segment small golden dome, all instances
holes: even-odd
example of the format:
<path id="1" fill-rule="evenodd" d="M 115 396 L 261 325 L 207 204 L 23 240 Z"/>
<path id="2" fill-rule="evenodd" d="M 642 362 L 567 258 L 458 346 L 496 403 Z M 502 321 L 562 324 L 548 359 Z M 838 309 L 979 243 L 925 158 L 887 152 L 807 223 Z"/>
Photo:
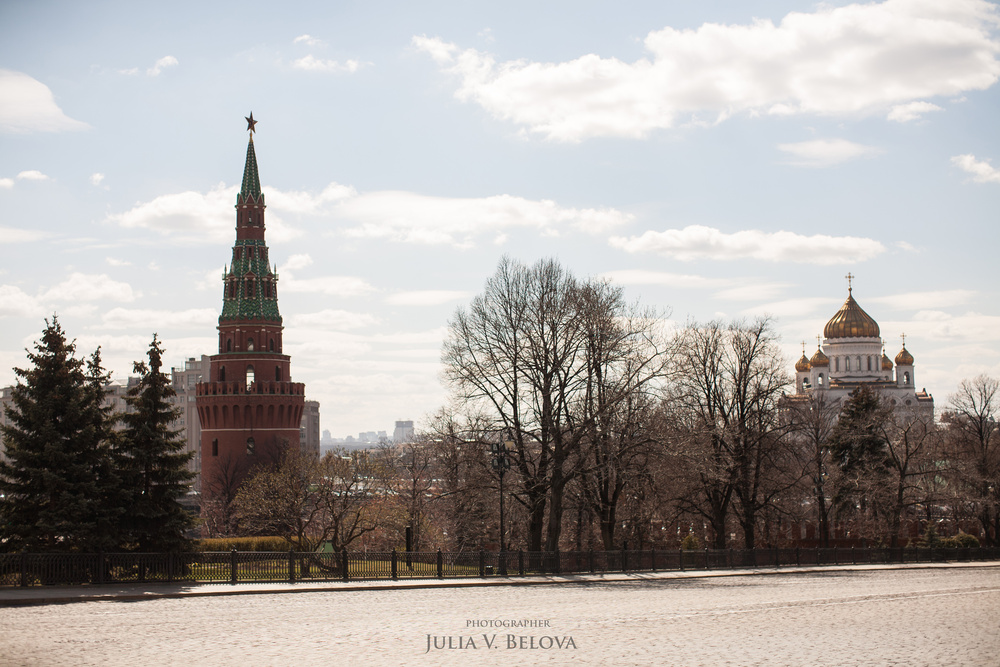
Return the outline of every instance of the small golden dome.
<path id="1" fill-rule="evenodd" d="M 824 337 L 829 338 L 850 338 L 854 337 L 877 338 L 881 335 L 878 325 L 857 303 L 849 290 L 849 296 L 843 305 L 833 317 L 829 320 L 824 329 Z"/>
<path id="2" fill-rule="evenodd" d="M 891 371 L 893 368 L 893 362 L 883 353 L 881 362 L 883 371 Z"/>
<path id="3" fill-rule="evenodd" d="M 819 367 L 824 366 L 828 367 L 830 363 L 829 359 L 823 352 L 821 348 L 817 348 L 817 350 L 809 361 L 810 367 Z"/>
<path id="4" fill-rule="evenodd" d="M 910 353 L 906 349 L 904 345 L 899 353 L 896 355 L 895 360 L 896 365 L 913 365 L 914 359 Z"/>
<path id="5" fill-rule="evenodd" d="M 810 362 L 804 353 L 801 358 L 795 363 L 795 368 L 797 372 L 806 372 L 810 370 Z"/>

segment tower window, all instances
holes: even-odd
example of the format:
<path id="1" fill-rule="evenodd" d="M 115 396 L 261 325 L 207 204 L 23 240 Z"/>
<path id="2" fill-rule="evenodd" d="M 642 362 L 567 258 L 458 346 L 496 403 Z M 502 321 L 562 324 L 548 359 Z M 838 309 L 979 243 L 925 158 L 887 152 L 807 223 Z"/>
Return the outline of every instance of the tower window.
<path id="1" fill-rule="evenodd" d="M 273 352 L 275 348 L 274 341 L 273 337 L 272 339 L 269 340 L 269 351 Z"/>
<path id="2" fill-rule="evenodd" d="M 824 382 L 824 378 L 822 374 L 818 374 L 817 382 L 818 386 L 823 386 Z"/>
<path id="3" fill-rule="evenodd" d="M 872 357 L 869 356 L 867 359 L 868 371 L 871 371 L 872 369 Z"/>
<path id="4" fill-rule="evenodd" d="M 904 384 L 909 385 L 910 383 L 910 376 L 909 372 L 904 372 Z"/>
<path id="5" fill-rule="evenodd" d="M 265 286 L 265 296 L 268 298 L 272 297 L 271 296 L 271 283 L 266 281 Z"/>
<path id="6" fill-rule="evenodd" d="M 242 258 L 242 249 L 240 248 L 236 248 L 235 251 L 235 255 L 237 260 L 241 260 Z"/>
<path id="7" fill-rule="evenodd" d="M 835 369 L 838 373 L 840 370 L 840 358 L 836 356 L 834 360 L 835 364 Z"/>
<path id="8" fill-rule="evenodd" d="M 223 383 L 226 379 L 225 367 L 223 365 L 219 370 L 219 381 Z"/>
<path id="9" fill-rule="evenodd" d="M 281 368 L 276 366 L 275 371 L 275 380 L 279 382 L 282 380 L 281 373 Z"/>
<path id="10" fill-rule="evenodd" d="M 253 294 L 253 278 L 246 278 L 246 296 L 250 298 Z"/>
<path id="11" fill-rule="evenodd" d="M 247 438 L 246 445 L 246 453 L 251 456 L 255 454 L 255 441 L 252 436 Z"/>
<path id="12" fill-rule="evenodd" d="M 247 339 L 247 351 L 254 351 L 254 341 L 252 337 Z"/>
<path id="13" fill-rule="evenodd" d="M 255 377 L 255 372 L 252 365 L 247 367 L 246 372 L 246 385 L 247 391 L 250 391 L 252 385 L 253 385 Z"/>
<path id="14" fill-rule="evenodd" d="M 229 338 L 226 343 L 226 351 L 231 353 L 232 349 L 232 340 L 233 339 Z"/>
<path id="15" fill-rule="evenodd" d="M 213 439 L 212 444 L 212 454 L 210 454 L 214 457 L 217 457 L 218 455 L 219 442 L 218 439 Z"/>

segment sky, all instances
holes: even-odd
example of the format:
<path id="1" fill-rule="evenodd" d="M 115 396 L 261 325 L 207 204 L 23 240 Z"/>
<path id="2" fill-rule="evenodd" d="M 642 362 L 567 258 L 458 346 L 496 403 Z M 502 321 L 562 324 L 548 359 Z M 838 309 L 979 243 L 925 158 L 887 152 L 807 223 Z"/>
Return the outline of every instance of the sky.
<path id="1" fill-rule="evenodd" d="M 772 315 L 790 369 L 846 298 L 849 271 L 858 303 L 878 321 L 890 358 L 905 344 L 915 358 L 915 381 L 943 408 L 963 378 L 1000 374 L 1000 122 L 1000 7 L 982 0 L 890 0 L 872 3 L 767 1 L 573 2 L 212 2 L 36 2 L 0 2 L 0 386 L 9 385 L 53 313 L 84 356 L 100 345 L 107 368 L 124 380 L 156 332 L 163 341 L 168 367 L 216 350 L 223 270 L 235 238 L 235 201 L 245 161 L 247 114 L 259 121 L 254 141 L 267 208 L 267 241 L 279 275 L 279 301 L 293 376 L 321 406 L 321 426 L 337 437 L 393 428 L 395 419 L 413 419 L 418 427 L 449 398 L 440 378 L 440 348 L 452 315 L 475 296 L 505 254 L 527 264 L 553 257 L 579 278 L 606 278 L 624 287 L 628 299 L 663 311 L 671 325 Z"/>

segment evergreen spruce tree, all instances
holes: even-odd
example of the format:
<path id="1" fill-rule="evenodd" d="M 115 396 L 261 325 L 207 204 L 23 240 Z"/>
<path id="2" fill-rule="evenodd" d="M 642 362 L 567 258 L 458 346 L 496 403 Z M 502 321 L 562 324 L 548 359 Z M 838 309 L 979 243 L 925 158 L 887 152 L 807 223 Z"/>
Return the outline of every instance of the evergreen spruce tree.
<path id="1" fill-rule="evenodd" d="M 103 403 L 109 374 L 101 366 L 99 348 L 86 363 L 74 357 L 76 344 L 68 341 L 55 315 L 28 356 L 33 366 L 27 369 L 14 369 L 19 381 L 12 393 L 12 408 L 7 412 L 10 424 L 3 427 L 7 461 L 0 461 L 0 549 L 38 552 L 95 551 L 114 549 L 118 542 L 118 524 L 123 508 L 116 501 L 120 482 L 113 468 L 110 442 L 115 418 Z"/>
<path id="2" fill-rule="evenodd" d="M 125 427 L 120 436 L 119 457 L 123 480 L 130 498 L 125 520 L 125 528 L 128 535 L 129 548 L 142 552 L 162 552 L 184 550 L 189 544 L 183 533 L 193 525 L 193 518 L 177 501 L 188 492 L 192 475 L 186 467 L 193 454 L 184 452 L 184 442 L 170 426 L 180 412 L 169 401 L 175 394 L 169 380 L 161 371 L 162 348 L 155 334 L 148 350 L 148 363 L 136 362 L 133 371 L 140 376 L 138 384 L 131 388 L 126 399 L 129 409 L 122 417 Z"/>
<path id="3" fill-rule="evenodd" d="M 829 440 L 832 454 L 842 471 L 849 474 L 859 472 L 872 472 L 884 469 L 887 463 L 887 444 L 884 433 L 884 425 L 890 411 L 876 390 L 867 384 L 862 384 L 850 394 L 833 429 Z"/>

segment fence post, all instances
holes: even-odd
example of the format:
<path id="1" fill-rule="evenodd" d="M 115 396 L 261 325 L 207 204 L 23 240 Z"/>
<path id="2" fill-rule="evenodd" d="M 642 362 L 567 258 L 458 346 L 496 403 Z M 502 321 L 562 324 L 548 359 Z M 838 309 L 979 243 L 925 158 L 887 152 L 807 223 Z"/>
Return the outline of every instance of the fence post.
<path id="1" fill-rule="evenodd" d="M 685 570 L 684 563 L 684 558 L 683 556 L 684 552 L 683 548 L 680 549 L 678 549 L 679 561 L 679 568 L 682 572 L 683 571 Z"/>
<path id="2" fill-rule="evenodd" d="M 397 552 L 394 546 L 391 553 L 391 576 L 392 580 L 397 580 L 398 576 L 398 572 L 397 569 L 398 565 L 397 558 Z"/>
<path id="3" fill-rule="evenodd" d="M 348 553 L 345 547 L 342 550 L 342 577 L 344 581 L 349 581 L 349 566 Z"/>
<path id="4" fill-rule="evenodd" d="M 655 548 L 651 548 L 650 553 L 651 557 L 651 561 L 650 565 L 651 571 L 655 573 L 657 570 L 656 571 L 655 556 Z"/>
<path id="5" fill-rule="evenodd" d="M 595 553 L 592 547 L 589 552 L 589 569 L 591 574 L 595 573 Z"/>
<path id="6" fill-rule="evenodd" d="M 796 567 L 801 566 L 800 555 L 800 549 L 797 545 L 795 552 L 796 562 Z"/>
<path id="7" fill-rule="evenodd" d="M 295 579 L 294 562 L 294 549 L 289 549 L 287 560 L 288 570 L 288 583 L 294 583 Z"/>
<path id="8" fill-rule="evenodd" d="M 711 569 L 710 564 L 709 553 L 709 549 L 706 547 L 704 551 L 705 557 L 705 567 L 706 571 Z"/>
<path id="9" fill-rule="evenodd" d="M 852 564 L 856 565 L 857 563 L 856 551 L 854 546 L 851 547 L 852 557 Z"/>
<path id="10" fill-rule="evenodd" d="M 621 552 L 621 570 L 623 573 L 627 572 L 627 552 L 626 547 L 624 543 Z"/>
<path id="11" fill-rule="evenodd" d="M 735 569 L 734 549 L 730 546 L 728 555 L 729 559 L 729 569 Z"/>
<path id="12" fill-rule="evenodd" d="M 443 555 L 440 547 L 437 551 L 437 558 L 436 562 L 437 570 L 437 578 L 442 579 L 443 577 Z"/>
<path id="13" fill-rule="evenodd" d="M 105 555 L 102 550 L 98 555 L 98 561 L 97 584 L 104 584 L 105 568 Z"/>
<path id="14" fill-rule="evenodd" d="M 555 565 L 554 566 L 554 574 L 561 574 L 561 555 L 558 547 L 554 552 Z"/>
<path id="15" fill-rule="evenodd" d="M 167 557 L 167 581 L 171 583 L 173 582 L 174 560 L 174 552 L 168 552 Z"/>
<path id="16" fill-rule="evenodd" d="M 524 563 L 524 554 L 523 550 L 518 550 L 518 568 L 520 576 L 524 576 L 525 572 Z"/>
<path id="17" fill-rule="evenodd" d="M 484 550 L 480 549 L 478 553 L 479 577 L 485 577 L 485 554 Z"/>
<path id="18" fill-rule="evenodd" d="M 836 546 L 833 547 L 834 563 L 835 565 L 839 565 L 839 562 L 838 547 Z"/>
<path id="19" fill-rule="evenodd" d="M 27 562 L 27 554 L 25 550 L 22 550 L 20 556 L 20 587 L 28 587 Z"/>
<path id="20" fill-rule="evenodd" d="M 230 584 L 237 584 L 237 551 L 235 547 L 231 549 L 230 558 Z"/>
<path id="21" fill-rule="evenodd" d="M 776 569 L 780 569 L 780 548 L 772 548 L 774 556 L 775 565 Z"/>

